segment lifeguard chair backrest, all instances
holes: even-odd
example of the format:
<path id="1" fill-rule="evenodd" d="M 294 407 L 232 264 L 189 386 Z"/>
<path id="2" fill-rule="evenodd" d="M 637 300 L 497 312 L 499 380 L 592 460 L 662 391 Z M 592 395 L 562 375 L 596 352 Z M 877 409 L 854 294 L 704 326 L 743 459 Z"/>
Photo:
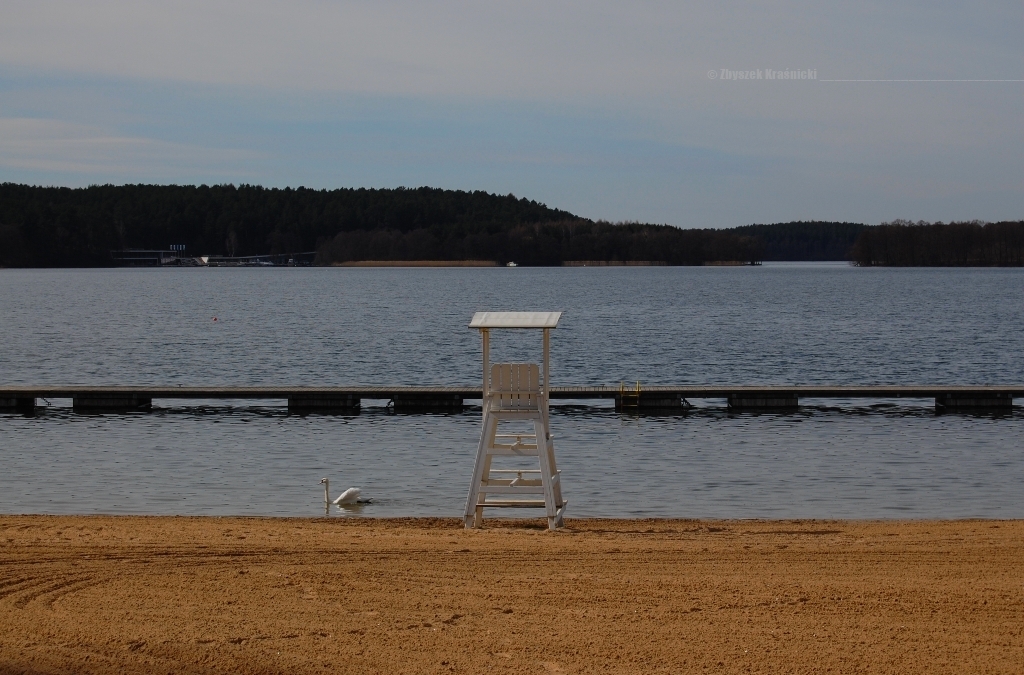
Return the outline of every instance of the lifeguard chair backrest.
<path id="1" fill-rule="evenodd" d="M 540 387 L 539 369 L 537 364 L 527 363 L 495 363 L 491 369 L 490 389 L 492 406 L 501 410 L 539 410 Z"/>

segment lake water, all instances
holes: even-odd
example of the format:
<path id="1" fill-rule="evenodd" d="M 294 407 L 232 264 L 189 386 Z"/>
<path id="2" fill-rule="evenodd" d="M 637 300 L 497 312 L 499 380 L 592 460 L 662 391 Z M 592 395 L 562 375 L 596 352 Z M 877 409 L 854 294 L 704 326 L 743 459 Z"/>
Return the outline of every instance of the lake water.
<path id="1" fill-rule="evenodd" d="M 479 336 L 465 326 L 476 310 L 563 310 L 565 314 L 552 339 L 553 384 L 818 384 L 1018 384 L 1024 381 L 1024 269 L 860 269 L 841 264 L 776 264 L 753 268 L 227 269 L 0 270 L 0 384 L 359 384 L 478 384 Z M 935 415 L 932 400 L 915 401 L 812 401 L 793 414 L 731 414 L 713 400 L 684 415 L 656 418 L 616 414 L 607 403 L 554 406 L 552 425 L 570 516 L 786 517 L 1024 517 L 1024 411 L 1000 415 Z M 323 515 L 321 476 L 332 478 L 332 492 L 358 484 L 376 503 L 337 515 L 460 515 L 479 430 L 479 407 L 454 415 L 394 415 L 370 402 L 358 416 L 288 415 L 281 402 L 156 401 L 152 414 L 74 415 L 67 401 L 48 401 L 37 416 L 0 415 L 0 512 Z M 496 359 L 537 360 L 540 335 L 506 331 L 492 340 Z"/>

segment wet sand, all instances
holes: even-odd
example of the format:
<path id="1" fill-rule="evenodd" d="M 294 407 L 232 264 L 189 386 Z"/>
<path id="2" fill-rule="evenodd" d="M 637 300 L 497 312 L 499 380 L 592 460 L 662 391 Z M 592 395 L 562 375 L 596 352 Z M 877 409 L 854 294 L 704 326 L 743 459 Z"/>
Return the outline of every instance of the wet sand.
<path id="1" fill-rule="evenodd" d="M 549 534 L 536 522 L 490 522 L 485 530 L 465 531 L 455 519 L 304 519 L 0 516 L 0 673 L 485 673 L 774 673 L 797 672 L 943 673 L 1024 671 L 1024 521 L 863 522 L 798 521 L 567 520 L 566 530 Z"/>

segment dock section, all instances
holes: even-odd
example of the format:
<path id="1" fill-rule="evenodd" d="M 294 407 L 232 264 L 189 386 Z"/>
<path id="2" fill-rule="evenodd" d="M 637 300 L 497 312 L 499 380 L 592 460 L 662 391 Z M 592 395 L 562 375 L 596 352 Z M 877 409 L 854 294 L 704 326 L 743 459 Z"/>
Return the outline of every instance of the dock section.
<path id="1" fill-rule="evenodd" d="M 146 411 L 151 409 L 154 400 L 286 400 L 289 410 L 297 413 L 318 412 L 357 413 L 364 400 L 382 401 L 399 413 L 440 412 L 460 412 L 468 400 L 481 400 L 481 387 L 443 386 L 284 387 L 262 386 L 0 386 L 0 411 L 31 414 L 39 399 L 72 399 L 74 409 L 81 412 Z M 639 386 L 628 388 L 617 386 L 578 386 L 550 387 L 551 400 L 614 400 L 618 411 L 629 412 L 675 414 L 685 411 L 693 399 L 724 400 L 731 410 L 743 411 L 796 409 L 805 399 L 933 399 L 938 412 L 1012 409 L 1014 398 L 1024 396 L 1024 386 L 949 386 L 935 385 L 913 386 Z"/>

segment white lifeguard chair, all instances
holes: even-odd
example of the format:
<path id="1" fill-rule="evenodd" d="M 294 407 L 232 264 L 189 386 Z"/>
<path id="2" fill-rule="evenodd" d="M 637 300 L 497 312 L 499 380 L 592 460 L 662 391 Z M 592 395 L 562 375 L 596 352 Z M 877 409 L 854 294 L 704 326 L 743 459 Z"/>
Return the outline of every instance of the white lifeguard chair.
<path id="1" fill-rule="evenodd" d="M 483 355 L 483 421 L 472 480 L 466 504 L 464 521 L 466 528 L 480 527 L 483 520 L 483 509 L 490 507 L 537 507 L 545 509 L 549 530 L 563 526 L 563 515 L 567 501 L 562 498 L 560 481 L 549 424 L 549 356 L 550 330 L 556 328 L 562 312 L 476 312 L 469 326 L 481 331 Z M 489 333 L 490 329 L 541 329 L 543 333 L 542 378 L 537 363 L 489 363 Z M 538 463 L 522 468 L 491 468 L 494 457 L 537 458 Z M 498 434 L 498 425 L 503 422 L 517 423 L 521 427 L 532 422 L 532 430 Z"/>

